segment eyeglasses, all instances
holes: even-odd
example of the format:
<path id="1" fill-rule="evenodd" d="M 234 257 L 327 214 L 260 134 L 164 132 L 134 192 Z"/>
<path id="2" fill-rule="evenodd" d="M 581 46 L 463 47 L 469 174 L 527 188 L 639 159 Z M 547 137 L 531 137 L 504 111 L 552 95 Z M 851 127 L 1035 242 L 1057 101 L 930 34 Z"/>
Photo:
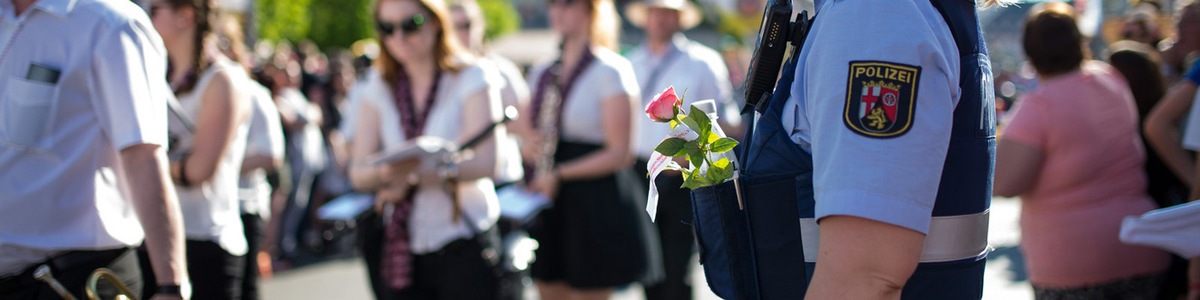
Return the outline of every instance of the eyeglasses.
<path id="1" fill-rule="evenodd" d="M 392 36 L 396 31 L 398 29 L 406 35 L 412 34 L 421 29 L 426 23 L 426 17 L 422 14 L 417 14 L 412 17 L 398 22 L 388 22 L 381 20 L 376 20 L 376 28 L 385 36 Z"/>
<path id="2" fill-rule="evenodd" d="M 547 0 L 547 5 L 549 6 L 560 5 L 565 6 L 569 6 L 574 4 L 579 1 L 575 0 Z"/>

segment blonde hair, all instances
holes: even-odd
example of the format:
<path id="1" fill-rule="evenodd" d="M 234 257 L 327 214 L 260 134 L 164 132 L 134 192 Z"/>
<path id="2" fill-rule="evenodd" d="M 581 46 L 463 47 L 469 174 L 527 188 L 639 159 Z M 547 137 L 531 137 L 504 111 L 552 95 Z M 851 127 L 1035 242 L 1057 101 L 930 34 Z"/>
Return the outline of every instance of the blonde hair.
<path id="1" fill-rule="evenodd" d="M 612 0 L 587 0 L 591 14 L 591 24 L 589 24 L 589 36 L 593 45 L 604 47 L 614 51 L 618 51 L 618 42 L 620 31 L 620 22 L 614 4 Z"/>
<path id="2" fill-rule="evenodd" d="M 434 59 L 441 70 L 457 73 L 465 67 L 463 62 L 458 58 L 465 52 L 453 35 L 452 24 L 448 11 L 441 0 L 377 0 L 373 8 L 373 14 L 377 19 L 382 2 L 387 1 L 412 1 L 417 3 L 428 12 L 429 16 L 437 25 L 439 31 L 436 38 L 436 43 L 434 51 Z M 384 55 L 380 55 L 376 62 L 376 66 L 383 78 L 389 82 L 393 82 L 397 78 L 401 63 L 385 51 Z M 382 43 L 387 38 L 377 31 L 376 36 Z"/>

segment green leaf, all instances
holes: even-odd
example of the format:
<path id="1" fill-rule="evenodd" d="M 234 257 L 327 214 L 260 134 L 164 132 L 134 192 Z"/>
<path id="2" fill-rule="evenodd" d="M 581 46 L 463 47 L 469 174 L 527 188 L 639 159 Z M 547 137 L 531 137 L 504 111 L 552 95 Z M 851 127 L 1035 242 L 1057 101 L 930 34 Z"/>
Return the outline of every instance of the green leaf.
<path id="1" fill-rule="evenodd" d="M 731 138 L 725 137 L 726 138 L 721 138 L 716 141 L 712 143 L 711 151 L 720 153 L 729 151 L 739 144 L 737 141 Z"/>
<path id="2" fill-rule="evenodd" d="M 711 125 L 711 121 L 707 115 L 697 107 L 691 106 L 689 113 L 689 117 L 694 119 L 698 127 L 699 128 L 692 128 L 696 131 L 702 133 L 710 131 Z M 701 134 L 701 138 L 705 136 L 705 134 Z"/>
<path id="3" fill-rule="evenodd" d="M 706 144 L 712 145 L 714 143 L 720 139 L 720 137 L 715 133 L 710 130 L 707 134 L 706 140 Z"/>
<path id="4" fill-rule="evenodd" d="M 697 168 L 701 166 L 704 160 L 704 151 L 700 150 L 699 139 L 687 142 L 684 147 L 689 161 L 693 167 Z"/>
<path id="5" fill-rule="evenodd" d="M 733 174 L 733 167 L 727 163 L 723 166 L 711 168 L 710 167 L 710 171 L 717 175 L 715 175 L 713 181 L 715 183 L 719 183 L 723 182 L 727 179 L 731 178 Z"/>
<path id="6" fill-rule="evenodd" d="M 684 145 L 688 143 L 687 141 L 681 138 L 673 138 L 664 139 L 654 150 L 659 153 L 668 156 L 677 156 L 683 154 L 685 149 Z"/>
<path id="7" fill-rule="evenodd" d="M 704 127 L 700 127 L 700 125 L 692 115 L 687 115 L 681 118 L 686 126 L 695 132 L 700 133 L 702 129 L 706 128 Z"/>
<path id="8" fill-rule="evenodd" d="M 713 167 L 725 169 L 728 169 L 731 163 L 729 159 L 727 158 L 721 158 L 713 163 Z"/>
<path id="9" fill-rule="evenodd" d="M 673 130 L 680 124 L 677 120 L 673 119 L 669 121 L 669 123 L 670 129 Z"/>

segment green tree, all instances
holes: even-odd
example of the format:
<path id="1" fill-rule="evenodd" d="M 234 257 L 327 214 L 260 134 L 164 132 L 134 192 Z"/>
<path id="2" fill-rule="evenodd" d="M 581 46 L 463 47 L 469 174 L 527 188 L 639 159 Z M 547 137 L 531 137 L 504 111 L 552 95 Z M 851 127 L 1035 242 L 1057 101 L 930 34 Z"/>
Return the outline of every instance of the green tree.
<path id="1" fill-rule="evenodd" d="M 371 37 L 374 32 L 372 27 L 373 21 L 371 10 L 372 0 L 327 0 L 323 1 L 313 1 L 310 5 L 309 13 L 312 25 L 310 29 L 308 38 L 312 40 L 323 49 L 338 48 L 347 49 L 356 41 Z"/>
<path id="2" fill-rule="evenodd" d="M 274 41 L 285 40 L 298 41 L 307 37 L 310 24 L 308 8 L 312 0 L 256 0 L 254 16 L 260 39 Z"/>
<path id="3" fill-rule="evenodd" d="M 327 0 L 323 1 L 305 0 L 256 0 L 255 15 L 260 39 L 273 41 L 286 40 L 296 42 L 307 39 L 314 42 L 323 49 L 340 48 L 348 48 L 355 41 L 370 37 L 373 33 L 370 6 L 372 0 Z"/>
<path id="4" fill-rule="evenodd" d="M 491 40 L 500 36 L 517 31 L 520 27 L 520 15 L 510 1 L 504 0 L 478 0 L 477 2 L 482 10 L 487 26 L 485 29 L 485 38 Z"/>

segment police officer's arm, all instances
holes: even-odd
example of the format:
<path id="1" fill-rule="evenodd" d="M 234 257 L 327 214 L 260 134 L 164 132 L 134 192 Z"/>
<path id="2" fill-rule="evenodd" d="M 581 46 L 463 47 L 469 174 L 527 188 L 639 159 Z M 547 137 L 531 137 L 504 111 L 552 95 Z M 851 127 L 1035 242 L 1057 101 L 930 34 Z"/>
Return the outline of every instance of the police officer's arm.
<path id="1" fill-rule="evenodd" d="M 1183 182 L 1191 188 L 1196 177 L 1193 171 L 1194 162 L 1183 148 L 1181 143 L 1182 135 L 1179 125 L 1191 106 L 1197 91 L 1197 84 L 1187 79 L 1182 79 L 1171 88 L 1161 102 L 1155 106 L 1144 122 L 1143 132 L 1151 145 L 1171 171 Z"/>
<path id="2" fill-rule="evenodd" d="M 820 241 L 818 253 L 818 261 L 807 299 L 899 299 L 900 291 L 917 266 L 925 236 L 920 232 L 894 225 L 852 216 L 831 216 L 822 219 L 820 226 Z"/>
<path id="3" fill-rule="evenodd" d="M 819 243 L 815 271 L 807 299 L 899 299 L 900 292 L 915 270 L 931 223 L 931 217 L 948 151 L 955 108 L 961 95 L 958 84 L 960 65 L 957 48 L 946 23 L 928 1 L 843 1 L 825 3 L 810 36 L 804 68 L 797 72 L 798 80 L 792 89 L 793 97 L 803 96 L 804 101 L 789 109 L 797 113 L 783 116 L 784 121 L 798 124 L 811 143 L 815 205 L 814 216 L 819 225 Z M 793 134 L 792 139 L 802 141 L 806 136 Z"/>

